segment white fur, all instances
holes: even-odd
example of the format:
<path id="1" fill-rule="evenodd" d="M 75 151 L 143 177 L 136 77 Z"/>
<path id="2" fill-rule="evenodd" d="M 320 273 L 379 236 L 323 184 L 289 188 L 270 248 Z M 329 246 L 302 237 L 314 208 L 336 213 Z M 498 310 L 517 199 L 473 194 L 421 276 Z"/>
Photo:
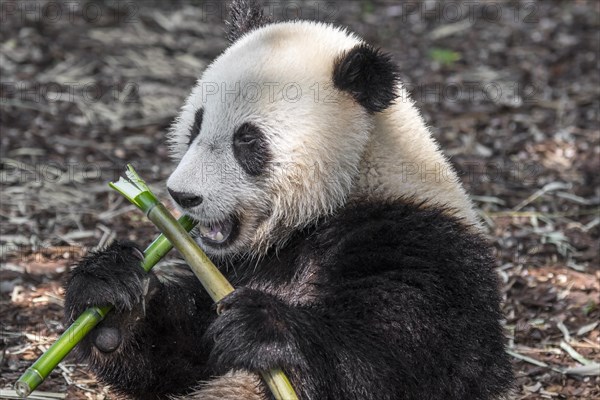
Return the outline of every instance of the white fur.
<path id="1" fill-rule="evenodd" d="M 335 59 L 362 41 L 354 35 L 329 25 L 307 21 L 297 21 L 272 24 L 251 32 L 236 42 L 209 66 L 187 100 L 170 134 L 171 149 L 179 164 L 169 179 L 168 186 L 174 190 L 190 192 L 203 196 L 203 203 L 188 212 L 204 222 L 217 221 L 233 213 L 241 216 L 241 233 L 238 240 L 226 250 L 206 249 L 216 255 L 237 252 L 262 253 L 267 247 L 284 241 L 292 230 L 333 212 L 351 199 L 374 199 L 406 197 L 450 208 L 468 224 L 477 224 L 477 218 L 467 197 L 449 163 L 439 150 L 419 114 L 400 85 L 402 95 L 393 106 L 381 113 L 369 114 L 349 94 L 332 87 L 332 78 Z M 246 176 L 235 160 L 232 149 L 232 136 L 237 127 L 248 120 L 261 128 L 268 138 L 273 156 L 273 164 L 263 178 L 257 180 Z M 204 119 L 200 133 L 188 149 L 188 142 L 195 111 L 204 107 Z"/>
<path id="2" fill-rule="evenodd" d="M 182 397 L 174 397 L 173 400 L 263 400 L 268 399 L 262 389 L 259 375 L 243 371 L 231 371 L 222 376 L 213 379 L 200 385 L 198 390 Z"/>
<path id="3" fill-rule="evenodd" d="M 453 214 L 464 219 L 465 223 L 475 228 L 479 228 L 479 220 L 467 195 L 454 169 L 442 153 L 404 87 L 400 85 L 398 89 L 400 96 L 391 107 L 375 116 L 375 126 L 371 132 L 368 146 L 361 163 L 360 180 L 353 193 L 357 198 L 393 199 L 399 197 L 413 198 L 415 202 L 425 202 L 431 205 L 439 205 L 450 209 Z"/>

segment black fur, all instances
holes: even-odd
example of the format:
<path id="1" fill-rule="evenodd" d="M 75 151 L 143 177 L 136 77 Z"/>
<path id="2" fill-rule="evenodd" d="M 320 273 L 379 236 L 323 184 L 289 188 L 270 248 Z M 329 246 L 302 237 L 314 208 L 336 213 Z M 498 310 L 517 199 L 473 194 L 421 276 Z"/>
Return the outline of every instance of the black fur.
<path id="1" fill-rule="evenodd" d="M 250 123 L 244 123 L 235 132 L 233 138 L 233 150 L 234 156 L 245 172 L 251 176 L 257 176 L 263 174 L 271 158 L 268 141 L 261 129 L 255 125 Z"/>
<path id="2" fill-rule="evenodd" d="M 141 300 L 144 289 L 145 283 L 149 278 L 140 267 L 142 253 L 133 242 L 115 242 L 103 251 L 91 253 L 80 262 L 80 268 L 75 269 L 70 276 L 66 286 L 71 290 L 66 292 L 66 313 L 69 318 L 75 317 L 91 305 L 103 306 L 108 305 L 113 305 L 120 311 L 132 311 Z M 119 268 L 108 270 L 106 266 L 118 266 Z M 74 294 L 78 295 L 76 299 L 70 298 Z"/>
<path id="3" fill-rule="evenodd" d="M 66 297 L 65 301 L 66 323 L 71 324 L 81 311 L 91 304 L 104 305 L 112 302 L 124 311 L 109 313 L 105 319 L 76 346 L 75 353 L 78 360 L 87 363 L 101 381 L 113 385 L 116 392 L 140 399 L 163 399 L 168 394 L 182 394 L 190 390 L 190 385 L 208 377 L 210 373 L 206 362 L 209 349 L 201 344 L 200 335 L 206 331 L 211 318 L 204 319 L 203 315 L 211 316 L 211 300 L 198 284 L 198 280 L 192 275 L 182 279 L 177 286 L 167 287 L 159 281 L 154 273 L 146 274 L 140 266 L 140 260 L 128 259 L 128 243 L 116 242 L 104 251 L 88 255 L 71 274 L 66 284 Z M 139 284 L 140 278 L 150 278 L 151 286 L 146 290 Z M 89 303 L 88 298 L 94 298 L 99 300 Z"/>
<path id="4" fill-rule="evenodd" d="M 102 380 L 135 397 L 167 394 L 230 369 L 263 370 L 278 366 L 284 369 L 302 399 L 416 399 L 464 400 L 491 399 L 505 392 L 513 384 L 510 364 L 504 349 L 497 279 L 489 245 L 481 236 L 468 230 L 463 223 L 439 210 L 400 201 L 393 203 L 373 203 L 350 206 L 318 225 L 297 233 L 285 248 L 267 256 L 258 263 L 246 259 L 224 271 L 237 290 L 220 303 L 220 316 L 193 276 L 176 285 L 158 285 L 147 305 L 147 317 L 137 320 L 128 312 L 115 313 L 113 319 L 101 324 L 119 327 L 122 343 L 114 353 L 98 353 L 89 340 L 81 344 L 79 350 Z M 104 304 L 138 289 L 137 280 L 122 275 L 134 274 L 132 266 L 108 262 L 116 259 L 112 249 L 86 259 L 67 284 L 67 310 L 80 309 L 91 297 Z M 86 270 L 104 270 L 105 280 L 98 281 Z M 112 279 L 124 266 L 128 272 Z"/>
<path id="5" fill-rule="evenodd" d="M 232 43 L 248 32 L 268 24 L 272 21 L 270 16 L 265 16 L 259 3 L 255 0 L 232 0 L 230 7 L 230 21 L 227 21 L 228 28 L 227 39 Z"/>
<path id="6" fill-rule="evenodd" d="M 190 130 L 190 136 L 188 144 L 188 146 L 191 145 L 191 144 L 198 135 L 202 125 L 204 108 L 201 108 L 196 111 L 194 118 L 194 122 Z"/>
<path id="7" fill-rule="evenodd" d="M 335 62 L 333 76 L 334 85 L 339 89 L 350 93 L 358 103 L 371 112 L 379 112 L 390 106 L 397 97 L 397 84 L 399 80 L 399 70 L 389 55 L 366 44 L 360 44 L 338 57 Z"/>

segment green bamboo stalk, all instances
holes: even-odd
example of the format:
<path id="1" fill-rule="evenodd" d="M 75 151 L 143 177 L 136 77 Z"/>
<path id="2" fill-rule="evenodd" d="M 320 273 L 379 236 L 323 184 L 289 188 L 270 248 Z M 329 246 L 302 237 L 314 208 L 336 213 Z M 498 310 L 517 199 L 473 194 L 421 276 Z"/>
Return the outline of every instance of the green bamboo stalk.
<path id="1" fill-rule="evenodd" d="M 15 390 L 20 397 L 26 397 L 42 383 L 50 373 L 69 353 L 95 326 L 103 320 L 113 307 L 109 305 L 101 307 L 94 306 L 87 309 L 77 318 L 47 351 L 42 354 L 38 359 L 18 380 L 15 385 Z M 144 250 L 144 259 L 141 265 L 144 270 L 148 272 L 174 247 L 165 236 L 161 234 Z M 197 223 L 188 216 L 183 216 L 177 221 L 184 231 L 190 231 Z"/>
<path id="2" fill-rule="evenodd" d="M 137 174 L 130 164 L 126 173 L 127 178 L 121 177 L 118 182 L 108 184 L 114 189 L 118 191 L 130 201 L 144 212 L 147 216 L 182 255 L 211 297 L 216 303 L 235 289 L 200 248 L 187 231 L 183 228 L 166 208 L 152 193 L 147 185 Z M 261 373 L 264 380 L 277 400 L 297 400 L 298 398 L 289 380 L 280 368 L 276 368 Z"/>

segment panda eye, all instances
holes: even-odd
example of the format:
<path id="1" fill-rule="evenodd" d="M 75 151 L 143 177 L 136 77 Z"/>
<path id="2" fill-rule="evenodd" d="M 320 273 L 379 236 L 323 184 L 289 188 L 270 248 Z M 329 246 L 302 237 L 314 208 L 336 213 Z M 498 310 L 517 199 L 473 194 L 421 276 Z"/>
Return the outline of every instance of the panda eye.
<path id="1" fill-rule="evenodd" d="M 250 135 L 245 135 L 234 139 L 235 140 L 237 145 L 252 145 L 258 142 L 258 139 Z"/>
<path id="2" fill-rule="evenodd" d="M 190 130 L 190 137 L 188 143 L 188 147 L 198 135 L 200 131 L 203 119 L 203 110 L 202 108 L 198 110 L 197 110 L 194 117 L 194 122 Z"/>
<path id="3" fill-rule="evenodd" d="M 235 132 L 233 138 L 233 152 L 235 157 L 246 173 L 252 176 L 257 176 L 263 173 L 271 157 L 268 141 L 261 129 L 252 123 L 244 123 Z"/>
<path id="4" fill-rule="evenodd" d="M 239 128 L 234 135 L 234 145 L 239 146 L 250 146 L 254 145 L 258 143 L 259 139 L 262 135 L 262 132 L 258 128 L 253 125 L 249 123 L 245 123 Z"/>

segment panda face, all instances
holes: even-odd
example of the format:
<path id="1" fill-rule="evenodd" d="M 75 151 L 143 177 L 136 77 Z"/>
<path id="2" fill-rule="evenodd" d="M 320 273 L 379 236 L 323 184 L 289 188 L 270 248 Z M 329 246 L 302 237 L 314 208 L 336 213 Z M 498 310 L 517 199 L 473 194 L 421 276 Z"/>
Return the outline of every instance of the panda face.
<path id="1" fill-rule="evenodd" d="M 237 41 L 209 66 L 193 90 L 171 132 L 170 139 L 172 153 L 179 164 L 168 180 L 167 188 L 181 209 L 200 221 L 200 242 L 207 251 L 216 255 L 243 253 L 257 254 L 274 244 L 285 241 L 291 232 L 333 212 L 346 202 L 356 176 L 372 124 L 372 111 L 360 103 L 351 88 L 344 88 L 344 73 L 352 75 L 353 71 L 340 62 L 340 57 L 361 45 L 359 39 L 337 28 L 308 21 L 272 24 L 249 33 Z"/>

